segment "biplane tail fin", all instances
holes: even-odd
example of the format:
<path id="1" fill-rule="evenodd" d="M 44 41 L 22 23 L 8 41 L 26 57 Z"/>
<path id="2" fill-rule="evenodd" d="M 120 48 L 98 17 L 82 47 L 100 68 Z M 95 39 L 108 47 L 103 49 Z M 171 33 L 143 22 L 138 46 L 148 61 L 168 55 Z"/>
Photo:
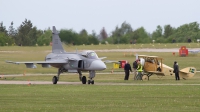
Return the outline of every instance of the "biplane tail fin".
<path id="1" fill-rule="evenodd" d="M 179 76 L 184 79 L 187 79 L 193 77 L 196 73 L 196 68 L 192 67 L 187 67 L 185 68 L 180 70 L 179 72 Z"/>

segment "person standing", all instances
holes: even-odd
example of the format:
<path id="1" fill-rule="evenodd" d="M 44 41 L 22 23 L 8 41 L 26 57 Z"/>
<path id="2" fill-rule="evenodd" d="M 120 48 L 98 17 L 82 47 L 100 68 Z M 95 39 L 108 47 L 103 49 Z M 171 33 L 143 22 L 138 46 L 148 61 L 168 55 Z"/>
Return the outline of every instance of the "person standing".
<path id="1" fill-rule="evenodd" d="M 138 65 L 137 69 L 138 73 L 136 77 L 137 80 L 141 80 L 142 82 L 142 76 L 143 68 L 140 62 L 141 61 L 138 61 Z"/>
<path id="2" fill-rule="evenodd" d="M 191 38 L 188 38 L 188 43 L 191 43 Z"/>
<path id="3" fill-rule="evenodd" d="M 136 80 L 137 71 L 138 63 L 139 59 L 138 59 L 134 61 L 133 64 L 133 76 L 134 74 L 133 79 L 134 80 Z"/>
<path id="4" fill-rule="evenodd" d="M 179 67 L 177 62 L 175 60 L 174 65 L 174 71 L 173 71 L 175 74 L 175 80 L 180 80 L 179 73 Z"/>
<path id="5" fill-rule="evenodd" d="M 128 80 L 129 78 L 130 70 L 132 72 L 131 66 L 130 65 L 128 61 L 127 62 L 124 67 L 125 75 L 124 80 Z"/>

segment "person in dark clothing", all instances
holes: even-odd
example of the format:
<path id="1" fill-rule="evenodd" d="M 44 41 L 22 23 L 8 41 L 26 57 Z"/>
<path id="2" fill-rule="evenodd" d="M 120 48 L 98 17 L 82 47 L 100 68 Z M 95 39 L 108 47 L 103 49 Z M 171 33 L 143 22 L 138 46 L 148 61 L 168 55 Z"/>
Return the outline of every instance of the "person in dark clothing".
<path id="1" fill-rule="evenodd" d="M 191 43 L 191 38 L 188 38 L 188 43 Z"/>
<path id="2" fill-rule="evenodd" d="M 128 80 L 129 78 L 130 70 L 132 72 L 131 66 L 128 61 L 127 62 L 124 67 L 125 75 L 124 80 Z"/>
<path id="3" fill-rule="evenodd" d="M 139 58 L 138 60 L 137 58 L 137 60 L 133 62 L 133 70 L 134 74 L 132 75 L 134 75 L 133 79 L 136 80 L 137 71 L 138 65 Z"/>
<path id="4" fill-rule="evenodd" d="M 175 74 L 175 80 L 180 80 L 179 75 L 179 67 L 177 62 L 175 60 L 174 64 L 173 68 L 174 66 L 174 71 L 173 71 Z"/>
<path id="5" fill-rule="evenodd" d="M 173 37 L 172 43 L 175 43 L 176 41 Z"/>

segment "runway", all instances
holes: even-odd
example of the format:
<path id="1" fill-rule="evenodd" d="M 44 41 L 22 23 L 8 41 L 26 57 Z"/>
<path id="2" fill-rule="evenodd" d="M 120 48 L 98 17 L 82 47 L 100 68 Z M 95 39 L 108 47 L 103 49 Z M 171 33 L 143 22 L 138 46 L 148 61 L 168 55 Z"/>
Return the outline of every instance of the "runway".
<path id="1" fill-rule="evenodd" d="M 9 78 L 13 77 L 19 77 L 24 75 L 22 74 L 14 74 L 12 75 L 4 75 L 4 77 L 0 76 L 0 84 L 16 84 L 27 85 L 29 84 L 34 85 L 38 85 L 38 84 L 42 85 L 47 84 L 52 84 L 53 86 L 52 81 L 15 81 Z M 95 82 L 94 86 L 95 85 L 142 85 L 140 86 L 144 85 L 143 86 L 149 85 L 153 86 L 154 85 L 200 85 L 200 84 L 151 84 L 153 83 L 149 84 L 143 84 L 133 83 L 135 82 L 131 83 L 107 83 Z M 69 85 L 83 85 L 81 81 L 79 82 L 72 82 L 58 81 L 57 85 L 58 84 Z M 39 74 L 35 75 L 37 74 L 26 74 L 26 76 L 36 76 Z M 70 74 L 62 74 L 65 75 L 77 75 L 76 73 L 72 73 Z M 124 72 L 115 72 L 115 74 L 124 74 Z M 99 74 L 112 74 L 110 73 L 105 72 L 103 73 L 96 73 Z M 44 74 L 47 75 L 52 76 L 56 74 Z M 8 78 L 10 79 L 8 80 L 4 78 Z M 200 72 L 200 71 L 196 71 L 199 72 Z"/>
<path id="2" fill-rule="evenodd" d="M 143 48 L 141 49 L 111 49 L 107 50 L 109 49 L 99 50 L 93 50 L 96 52 L 179 52 L 179 49 L 181 48 L 164 48 L 160 49 L 152 48 Z M 200 48 L 190 48 L 187 50 L 196 51 L 200 50 Z"/>
<path id="3" fill-rule="evenodd" d="M 95 82 L 94 86 L 95 85 L 129 85 L 144 86 L 181 86 L 185 85 L 189 86 L 187 85 L 192 86 L 200 86 L 200 84 L 148 84 L 144 83 L 146 84 L 126 83 L 105 83 Z M 1 79 L 0 84 L 8 84 L 23 85 L 46 85 L 51 84 L 53 85 L 51 81 L 14 81 L 2 80 Z M 56 84 L 59 85 L 83 85 L 82 82 L 66 82 L 60 81 Z M 84 84 L 87 85 L 89 84 Z"/>
<path id="4" fill-rule="evenodd" d="M 142 49 L 138 48 L 140 49 L 110 49 L 96 50 L 95 49 L 92 51 L 99 52 L 179 52 L 179 49 L 181 48 L 159 48 L 161 49 L 153 48 L 140 48 Z M 25 51 L 0 51 L 0 52 L 5 53 L 21 53 Z M 200 49 L 200 48 L 188 48 L 188 50 L 193 51 L 199 51 Z M 51 53 L 51 50 L 47 50 L 45 51 L 42 52 Z"/>
<path id="5" fill-rule="evenodd" d="M 34 85 L 39 84 L 52 84 L 52 82 L 50 81 L 14 81 L 6 80 L 2 80 L 1 79 L 0 84 L 19 84 L 26 85 L 30 84 Z M 61 84 L 72 85 L 83 84 L 80 82 L 64 82 L 60 81 L 56 84 Z"/>

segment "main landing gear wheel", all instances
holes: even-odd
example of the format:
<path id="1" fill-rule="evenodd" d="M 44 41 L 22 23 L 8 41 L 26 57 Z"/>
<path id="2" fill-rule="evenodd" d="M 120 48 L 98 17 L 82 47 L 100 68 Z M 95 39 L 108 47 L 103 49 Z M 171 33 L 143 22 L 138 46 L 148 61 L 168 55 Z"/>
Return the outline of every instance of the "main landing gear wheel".
<path id="1" fill-rule="evenodd" d="M 53 84 L 57 84 L 58 79 L 57 78 L 55 75 L 52 80 Z"/>
<path id="2" fill-rule="evenodd" d="M 94 84 L 94 80 L 88 80 L 88 84 Z"/>
<path id="3" fill-rule="evenodd" d="M 82 79 L 82 84 L 86 84 L 86 82 L 87 80 L 85 76 L 83 76 Z"/>

